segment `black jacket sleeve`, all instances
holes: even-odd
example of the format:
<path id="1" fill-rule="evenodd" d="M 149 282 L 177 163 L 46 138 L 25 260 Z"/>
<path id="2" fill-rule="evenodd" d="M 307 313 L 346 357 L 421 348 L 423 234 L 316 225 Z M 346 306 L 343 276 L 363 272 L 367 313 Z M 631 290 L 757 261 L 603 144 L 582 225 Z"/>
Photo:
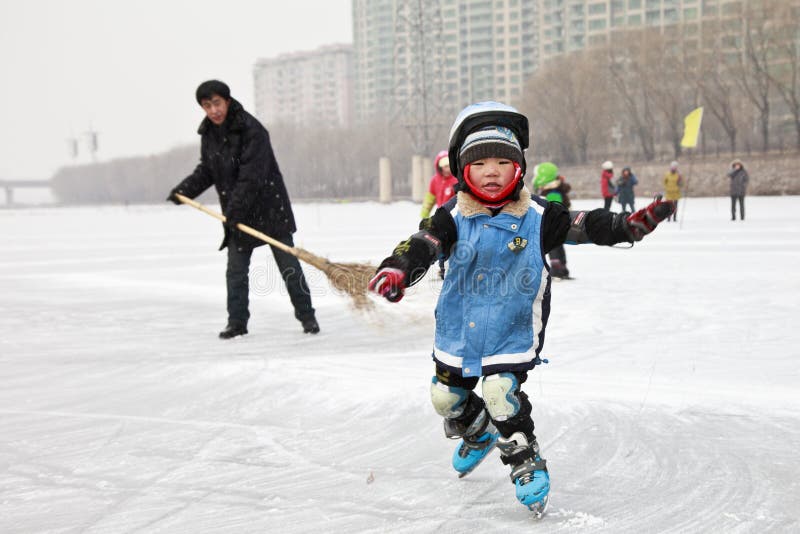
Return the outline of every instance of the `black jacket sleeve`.
<path id="1" fill-rule="evenodd" d="M 393 253 L 382 262 L 378 268 L 390 267 L 402 270 L 405 274 L 409 286 L 419 281 L 425 274 L 430 266 L 441 257 L 447 258 L 457 240 L 457 228 L 448 208 L 455 204 L 455 197 L 436 211 L 433 216 L 420 222 L 419 231 L 395 247 Z"/>
<path id="2" fill-rule="evenodd" d="M 590 243 L 609 246 L 622 242 L 633 243 L 634 239 L 629 232 L 626 220 L 628 213 L 616 213 L 603 209 L 597 209 L 589 211 L 569 211 L 558 203 L 548 202 L 543 215 L 542 230 L 542 250 L 547 253 L 557 246 L 564 244 L 581 244 Z"/>
<path id="3" fill-rule="evenodd" d="M 192 173 L 179 183 L 173 190 L 190 198 L 195 198 L 201 194 L 207 189 L 213 185 L 213 179 L 204 160 L 204 147 L 201 147 L 201 157 L 200 161 Z M 205 141 L 201 141 L 203 144 Z"/>

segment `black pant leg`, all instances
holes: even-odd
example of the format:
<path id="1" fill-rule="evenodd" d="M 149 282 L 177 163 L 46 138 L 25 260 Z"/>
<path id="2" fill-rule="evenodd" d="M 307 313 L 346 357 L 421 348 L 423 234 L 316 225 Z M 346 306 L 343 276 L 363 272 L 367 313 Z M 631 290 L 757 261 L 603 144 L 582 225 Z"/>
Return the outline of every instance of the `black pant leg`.
<path id="1" fill-rule="evenodd" d="M 277 265 L 288 292 L 295 311 L 295 317 L 300 321 L 314 317 L 315 313 L 311 300 L 310 293 L 302 268 L 298 259 L 294 256 L 270 245 Z M 294 246 L 292 235 L 287 236 L 277 239 L 288 246 Z"/>
<path id="2" fill-rule="evenodd" d="M 565 249 L 563 245 L 559 245 L 551 250 L 549 253 L 551 268 L 551 275 L 557 277 L 569 277 L 569 271 L 567 267 L 567 261 Z"/>
<path id="3" fill-rule="evenodd" d="M 745 216 L 744 201 L 744 195 L 740 196 L 739 197 L 739 202 L 740 220 L 744 220 Z"/>
<path id="4" fill-rule="evenodd" d="M 609 210 L 612 204 L 613 198 L 614 197 L 604 197 L 604 209 Z"/>
<path id="5" fill-rule="evenodd" d="M 228 258 L 226 274 L 228 323 L 246 326 L 250 317 L 249 308 L 249 267 L 253 249 L 247 248 L 238 249 L 232 239 L 228 241 Z"/>

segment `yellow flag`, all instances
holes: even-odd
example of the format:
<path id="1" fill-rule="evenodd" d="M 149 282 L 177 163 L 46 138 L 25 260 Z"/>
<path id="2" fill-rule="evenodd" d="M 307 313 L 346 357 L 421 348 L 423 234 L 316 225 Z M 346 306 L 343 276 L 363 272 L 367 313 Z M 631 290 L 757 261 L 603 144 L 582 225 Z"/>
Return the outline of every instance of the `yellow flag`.
<path id="1" fill-rule="evenodd" d="M 682 147 L 692 148 L 696 147 L 703 114 L 703 107 L 699 107 L 688 114 L 684 120 L 684 134 L 681 143 Z"/>

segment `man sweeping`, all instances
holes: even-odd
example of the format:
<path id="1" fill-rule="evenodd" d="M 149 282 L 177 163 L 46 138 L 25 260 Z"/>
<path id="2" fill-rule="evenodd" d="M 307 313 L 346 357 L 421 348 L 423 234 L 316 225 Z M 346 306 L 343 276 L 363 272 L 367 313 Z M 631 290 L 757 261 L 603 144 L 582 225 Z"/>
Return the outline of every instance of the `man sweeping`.
<path id="1" fill-rule="evenodd" d="M 230 96 L 230 88 L 218 79 L 201 83 L 196 91 L 196 100 L 206 114 L 198 130 L 201 137 L 201 158 L 195 170 L 171 191 L 167 200 L 180 204 L 176 193 L 193 199 L 213 185 L 217 190 L 221 207 L 227 220 L 224 226 L 225 235 L 220 250 L 227 248 L 228 256 L 226 276 L 228 322 L 224 330 L 219 333 L 219 338 L 228 339 L 247 334 L 249 316 L 249 267 L 253 249 L 265 243 L 238 230 L 235 225 L 241 223 L 264 233 L 289 246 L 294 246 L 292 234 L 297 230 L 288 194 L 272 148 L 268 132 L 257 119 L 243 109 L 241 104 Z M 295 317 L 301 322 L 304 332 L 315 334 L 320 330 L 311 301 L 310 294 L 300 263 L 296 257 L 270 245 L 276 262 L 293 304 Z"/>

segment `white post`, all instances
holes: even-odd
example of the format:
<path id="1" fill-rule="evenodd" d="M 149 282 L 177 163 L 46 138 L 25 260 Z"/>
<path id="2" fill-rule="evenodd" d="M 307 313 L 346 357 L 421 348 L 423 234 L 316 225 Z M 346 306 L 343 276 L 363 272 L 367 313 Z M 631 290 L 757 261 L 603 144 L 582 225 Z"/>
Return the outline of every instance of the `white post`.
<path id="1" fill-rule="evenodd" d="M 379 201 L 382 203 L 390 203 L 392 200 L 392 183 L 390 159 L 387 157 L 381 157 L 379 161 Z"/>
<path id="2" fill-rule="evenodd" d="M 433 160 L 428 157 L 423 157 L 422 161 L 422 165 L 421 182 L 420 181 L 421 187 L 422 197 L 424 197 L 428 189 L 429 181 L 430 176 L 434 173 Z"/>
<path id="3" fill-rule="evenodd" d="M 413 202 L 422 202 L 423 192 L 420 186 L 422 182 L 422 170 L 423 160 L 422 156 L 414 155 L 412 158 L 410 181 L 411 197 Z"/>

